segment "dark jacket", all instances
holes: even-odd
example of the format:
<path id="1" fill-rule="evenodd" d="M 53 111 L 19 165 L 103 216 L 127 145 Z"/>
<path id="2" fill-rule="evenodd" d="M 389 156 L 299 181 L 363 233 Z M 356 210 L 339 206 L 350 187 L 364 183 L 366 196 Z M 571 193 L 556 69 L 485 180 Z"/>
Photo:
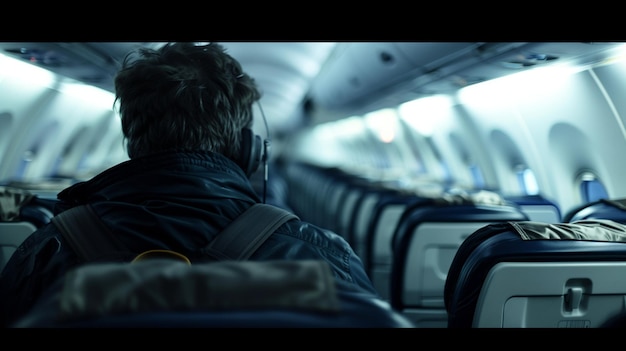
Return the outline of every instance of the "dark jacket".
<path id="1" fill-rule="evenodd" d="M 203 261 L 200 250 L 234 219 L 253 204 L 261 201 L 243 172 L 234 162 L 219 154 L 191 152 L 167 152 L 130 160 L 110 168 L 88 181 L 75 184 L 59 193 L 55 214 L 80 204 L 89 203 L 102 220 L 129 249 L 138 253 L 152 249 L 168 249 L 183 253 L 193 262 Z M 44 290 L 67 271 L 80 262 L 54 225 L 48 224 L 35 232 L 17 249 L 0 276 L 0 310 L 3 326 L 8 326 L 31 307 Z M 252 260 L 289 259 L 322 259 L 329 263 L 335 277 L 358 290 L 376 295 L 373 285 L 365 273 L 361 260 L 341 236 L 306 222 L 292 220 L 281 226 L 252 256 Z"/>

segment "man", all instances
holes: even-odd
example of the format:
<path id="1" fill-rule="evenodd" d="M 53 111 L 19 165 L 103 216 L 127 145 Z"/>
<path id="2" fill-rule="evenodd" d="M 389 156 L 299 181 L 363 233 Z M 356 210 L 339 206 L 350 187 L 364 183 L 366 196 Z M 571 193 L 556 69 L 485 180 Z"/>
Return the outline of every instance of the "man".
<path id="1" fill-rule="evenodd" d="M 115 79 L 116 96 L 115 103 L 119 105 L 122 128 L 130 160 L 112 167 L 89 180 L 69 187 L 58 194 L 57 214 L 78 205 L 90 204 L 102 221 L 131 252 L 138 253 L 154 249 L 171 250 L 181 253 L 195 263 L 209 260 L 200 251 L 225 227 L 253 204 L 261 202 L 248 178 L 255 169 L 250 155 L 252 107 L 261 97 L 254 80 L 243 72 L 241 65 L 218 44 L 172 43 L 155 50 L 142 49 L 127 57 Z M 71 269 L 82 263 L 53 224 L 48 224 L 31 235 L 14 254 L 0 276 L 0 303 L 3 326 L 9 326 L 30 309 L 46 289 Z M 252 256 L 250 260 L 297 260 L 312 259 L 327 261 L 340 286 L 377 296 L 360 260 L 345 240 L 335 233 L 298 220 L 292 220 L 279 227 Z"/>

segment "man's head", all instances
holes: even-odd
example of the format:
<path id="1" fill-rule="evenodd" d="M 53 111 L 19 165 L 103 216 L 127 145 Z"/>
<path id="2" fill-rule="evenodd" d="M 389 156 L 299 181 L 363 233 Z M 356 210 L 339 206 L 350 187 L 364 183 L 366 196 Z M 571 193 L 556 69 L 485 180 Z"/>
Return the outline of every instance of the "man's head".
<path id="1" fill-rule="evenodd" d="M 240 63 L 226 53 L 221 45 L 214 43 L 203 45 L 191 43 L 171 43 L 157 50 L 140 49 L 126 57 L 115 79 L 116 101 L 119 105 L 123 133 L 127 143 L 128 157 L 133 158 L 165 150 L 213 151 L 235 160 L 240 156 L 241 130 L 252 126 L 252 106 L 261 96 L 254 80 L 243 72 Z"/>

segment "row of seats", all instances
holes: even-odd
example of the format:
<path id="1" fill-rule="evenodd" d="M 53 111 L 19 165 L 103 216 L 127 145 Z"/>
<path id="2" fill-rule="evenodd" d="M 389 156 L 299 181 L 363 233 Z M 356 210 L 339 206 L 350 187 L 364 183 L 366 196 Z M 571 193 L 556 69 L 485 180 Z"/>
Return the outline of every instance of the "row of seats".
<path id="1" fill-rule="evenodd" d="M 336 168 L 326 168 L 308 164 L 294 164 L 287 165 L 284 170 L 289 187 L 288 202 L 301 218 L 332 229 L 345 237 L 361 257 L 372 280 L 381 295 L 419 327 L 534 326 L 540 320 L 553 327 L 591 326 L 596 327 L 612 313 L 623 308 L 608 301 L 606 310 L 590 320 L 579 317 L 587 312 L 581 309 L 582 304 L 597 303 L 597 298 L 589 299 L 595 280 L 574 274 L 581 262 L 567 264 L 572 273 L 571 279 L 553 280 L 555 286 L 561 284 L 561 291 L 542 302 L 534 298 L 509 299 L 507 308 L 516 316 L 527 316 L 522 320 L 504 320 L 506 314 L 489 303 L 481 303 L 478 294 L 485 279 L 493 279 L 485 272 L 491 270 L 481 266 L 484 274 L 470 279 L 467 272 L 473 272 L 476 256 L 466 253 L 475 249 L 485 250 L 487 265 L 506 259 L 507 249 L 486 244 L 476 244 L 482 229 L 495 225 L 505 226 L 495 241 L 520 246 L 526 254 L 517 255 L 512 266 L 518 267 L 522 261 L 553 260 L 552 250 L 561 252 L 560 261 L 569 259 L 576 254 L 564 255 L 563 252 L 572 251 L 584 256 L 581 252 L 611 246 L 610 262 L 602 265 L 614 267 L 608 269 L 598 266 L 595 272 L 613 272 L 626 258 L 621 256 L 624 245 L 618 240 L 607 241 L 597 244 L 593 239 L 551 237 L 547 240 L 524 240 L 510 227 L 512 223 L 537 223 L 563 225 L 584 218 L 605 218 L 619 220 L 626 215 L 626 209 L 606 200 L 576 209 L 562 217 L 557 205 L 539 195 L 491 198 L 484 201 L 466 201 L 467 197 L 459 196 L 459 191 L 445 185 L 424 182 L 424 191 L 410 190 L 390 181 L 373 181 L 351 175 Z M 513 291 L 514 282 L 528 287 L 544 285 L 540 279 L 549 280 L 556 268 L 547 263 L 534 265 L 536 272 L 529 275 L 537 279 L 526 284 L 514 279 L 501 281 L 501 285 Z M 554 299 L 567 300 L 561 307 L 570 312 L 552 313 L 562 319 L 555 321 L 540 314 L 531 316 L 530 309 Z M 491 306 L 493 315 L 490 322 L 474 322 L 472 314 L 469 323 L 459 323 L 468 316 L 459 312 L 457 303 L 464 307 L 461 312 L 470 313 L 477 306 Z M 492 192 L 474 192 L 473 196 L 494 196 Z M 500 269 L 507 274 L 517 274 L 502 265 Z M 548 294 L 547 289 L 537 294 Z M 612 240 L 620 235 L 611 235 Z M 609 290 L 598 290 L 605 294 Z"/>
<path id="2" fill-rule="evenodd" d="M 625 309 L 626 286 L 618 278 L 626 271 L 626 256 L 624 226 L 626 215 L 625 202 L 620 200 L 600 200 L 572 210 L 561 219 L 557 206 L 539 196 L 523 197 L 495 197 L 489 192 L 468 194 L 424 182 L 420 191 L 408 190 L 395 182 L 372 181 L 352 176 L 341 171 L 302 164 L 293 164 L 283 170 L 285 182 L 267 195 L 273 202 L 292 209 L 303 218 L 330 228 L 345 236 L 362 258 L 369 274 L 382 297 L 419 327 L 598 327 L 611 318 L 615 320 Z M 36 228 L 48 222 L 52 215 L 53 200 L 7 192 L 4 188 L 5 197 L 1 203 L 5 217 L 0 226 L 3 265 L 22 240 Z M 529 223 L 534 224 L 530 233 L 539 237 L 524 237 L 522 228 Z M 596 219 L 610 219 L 616 222 L 605 223 Z"/>
<path id="3" fill-rule="evenodd" d="M 447 270 L 457 248 L 463 239 L 482 226 L 495 221 L 528 220 L 528 216 L 515 204 L 491 193 L 481 199 L 477 193 L 472 200 L 458 189 L 428 180 L 407 186 L 393 181 L 374 181 L 354 176 L 336 168 L 323 168 L 307 164 L 290 164 L 284 171 L 289 184 L 289 204 L 300 217 L 335 231 L 347 239 L 361 258 L 372 281 L 381 296 L 409 318 L 419 327 L 446 327 L 447 317 L 443 300 L 443 291 Z"/>

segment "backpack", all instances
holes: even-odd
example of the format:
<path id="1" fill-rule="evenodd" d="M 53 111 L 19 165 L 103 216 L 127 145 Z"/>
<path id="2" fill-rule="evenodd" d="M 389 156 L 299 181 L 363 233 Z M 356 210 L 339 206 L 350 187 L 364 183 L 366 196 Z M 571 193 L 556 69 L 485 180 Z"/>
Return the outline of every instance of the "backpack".
<path id="1" fill-rule="evenodd" d="M 251 254 L 284 222 L 299 217 L 281 208 L 265 204 L 255 204 L 235 220 L 201 251 L 217 260 L 213 262 L 193 264 L 182 254 L 167 250 L 148 250 L 137 255 L 129 262 L 96 262 L 106 253 L 125 253 L 124 248 L 108 230 L 89 205 L 75 207 L 56 216 L 53 221 L 76 252 L 87 263 L 70 271 L 43 295 L 31 311 L 16 323 L 15 327 L 241 327 L 411 327 L 410 323 L 376 298 L 336 280 L 327 262 L 320 260 L 291 260 L 247 261 Z M 89 240 L 84 240 L 82 233 L 90 233 Z"/>

